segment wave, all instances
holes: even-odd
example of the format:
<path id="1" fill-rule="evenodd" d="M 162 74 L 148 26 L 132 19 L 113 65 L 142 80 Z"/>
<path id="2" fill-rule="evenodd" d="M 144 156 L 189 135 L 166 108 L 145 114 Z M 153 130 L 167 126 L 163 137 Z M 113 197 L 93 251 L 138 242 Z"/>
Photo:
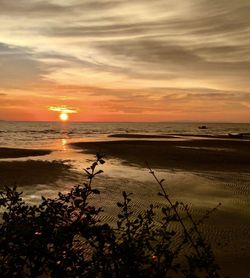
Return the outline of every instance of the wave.
<path id="1" fill-rule="evenodd" d="M 0 145 L 8 143 L 10 145 L 23 144 L 29 142 L 36 141 L 36 146 L 39 146 L 39 140 L 42 143 L 47 140 L 56 140 L 66 138 L 79 138 L 83 139 L 85 137 L 101 137 L 118 133 L 123 134 L 136 133 L 158 135 L 181 134 L 208 136 L 228 135 L 230 133 L 235 133 L 250 134 L 250 124 L 219 124 L 205 123 L 207 129 L 199 129 L 200 123 L 166 123 L 162 122 L 158 123 L 68 123 L 65 125 L 60 125 L 60 123 L 50 123 L 28 122 L 4 122 L 0 124 Z"/>

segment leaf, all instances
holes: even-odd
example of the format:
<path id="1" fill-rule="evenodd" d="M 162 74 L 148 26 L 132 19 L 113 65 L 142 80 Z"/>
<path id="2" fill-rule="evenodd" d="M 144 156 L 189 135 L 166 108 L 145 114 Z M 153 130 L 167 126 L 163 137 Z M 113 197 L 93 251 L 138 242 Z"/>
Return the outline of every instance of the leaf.
<path id="1" fill-rule="evenodd" d="M 103 170 L 100 170 L 96 172 L 95 175 L 97 175 L 103 173 Z"/>
<path id="2" fill-rule="evenodd" d="M 101 159 L 98 161 L 102 164 L 104 164 L 106 162 L 102 159 Z"/>
<path id="3" fill-rule="evenodd" d="M 119 202 L 117 202 L 117 206 L 119 207 L 123 207 L 123 204 Z"/>

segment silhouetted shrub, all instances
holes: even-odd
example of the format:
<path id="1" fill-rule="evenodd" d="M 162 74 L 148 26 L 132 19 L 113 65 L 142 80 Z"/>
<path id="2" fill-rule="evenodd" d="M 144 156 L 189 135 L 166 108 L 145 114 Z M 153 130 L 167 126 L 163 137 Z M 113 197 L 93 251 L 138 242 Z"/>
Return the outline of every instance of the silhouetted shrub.
<path id="1" fill-rule="evenodd" d="M 97 221 L 98 216 L 102 209 L 91 205 L 89 201 L 90 197 L 101 193 L 92 187 L 93 179 L 103 171 L 95 169 L 100 164 L 106 163 L 101 155 L 97 155 L 96 161 L 88 168 L 84 170 L 87 175 L 87 182 L 76 186 L 67 194 L 59 193 L 57 198 L 51 199 L 43 197 L 39 206 L 32 206 L 24 202 L 16 188 L 6 188 L 5 192 L 0 192 L 0 207 L 4 209 L 0 230 L 1 235 L 0 244 L 0 269 L 1 277 L 138 277 L 219 277 L 218 270 L 210 245 L 205 241 L 197 226 L 209 215 L 209 211 L 201 220 L 195 221 L 189 211 L 188 207 L 181 203 L 172 203 L 163 186 L 163 180 L 159 180 L 150 168 L 150 173 L 154 176 L 161 189 L 160 196 L 166 200 L 166 205 L 160 208 L 152 205 L 143 213 L 135 215 L 131 209 L 131 193 L 122 192 L 123 201 L 116 203 L 120 210 L 115 228 Z M 155 220 L 155 215 L 160 209 L 162 217 L 160 222 Z"/>

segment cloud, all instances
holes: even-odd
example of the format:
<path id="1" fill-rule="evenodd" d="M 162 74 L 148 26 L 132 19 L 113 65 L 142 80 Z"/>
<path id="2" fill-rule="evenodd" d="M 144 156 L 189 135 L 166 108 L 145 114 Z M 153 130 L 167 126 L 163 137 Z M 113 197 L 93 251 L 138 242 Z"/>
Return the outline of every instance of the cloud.
<path id="1" fill-rule="evenodd" d="M 0 14 L 11 15 L 20 15 L 27 14 L 37 16 L 37 15 L 52 14 L 52 15 L 56 12 L 66 12 L 68 6 L 64 6 L 47 2 L 48 1 L 37 1 L 35 0 L 31 2 L 27 0 L 20 0 L 16 2 L 11 1 L 7 0 L 0 0 L 1 10 L 0 9 Z"/>
<path id="2" fill-rule="evenodd" d="M 238 109 L 242 111 L 249 111 L 249 107 L 245 104 L 250 104 L 250 92 L 232 91 L 224 91 L 207 88 L 179 88 L 167 87 L 165 88 L 151 88 L 144 90 L 108 90 L 100 88 L 88 88 L 84 93 L 90 95 L 87 99 L 91 99 L 95 98 L 94 106 L 99 110 L 105 111 L 109 113 L 136 114 L 152 115 L 161 113 L 163 115 L 170 113 L 178 114 L 189 113 L 206 113 L 210 114 L 213 112 L 222 113 L 223 109 L 234 111 Z M 89 106 L 94 104 L 88 103 Z"/>
<path id="3" fill-rule="evenodd" d="M 43 82 L 43 76 L 48 72 L 48 68 L 47 68 L 36 59 L 36 54 L 32 52 L 32 50 L 24 47 L 20 47 L 2 43 L 0 43 L 0 64 L 1 76 L 0 74 L 1 89 L 6 87 L 11 88 L 21 88 L 24 86 L 30 85 L 36 83 Z"/>
<path id="4" fill-rule="evenodd" d="M 70 15 L 75 14 L 81 14 L 84 9 L 86 11 L 91 10 L 99 10 L 111 8 L 115 6 L 120 1 L 94 1 L 90 0 L 84 1 L 47 1 L 33 0 L 32 2 L 28 0 L 21 0 L 14 2 L 7 0 L 0 0 L 0 5 L 1 7 L 0 14 L 7 15 L 23 16 L 25 14 L 34 17 L 43 17 L 45 14 L 46 16 L 59 17 L 64 16 L 68 14 Z"/>
<path id="5" fill-rule="evenodd" d="M 0 0 L 0 30 L 1 34 L 0 55 L 0 86 L 9 94 L 22 94 L 14 90 L 19 89 L 26 98 L 33 94 L 34 98 L 46 100 L 46 107 L 53 103 L 60 105 L 83 107 L 86 103 L 91 107 L 97 107 L 110 113 L 137 114 L 164 113 L 169 110 L 175 113 L 198 111 L 232 111 L 233 107 L 239 114 L 249 108 L 250 36 L 250 2 L 227 0 L 214 1 L 198 0 L 154 0 L 115 0 L 59 0 L 35 1 L 24 0 L 14 1 Z M 96 113 L 93 108 L 91 112 Z"/>
<path id="6" fill-rule="evenodd" d="M 250 66 L 249 41 L 248 36 L 250 20 L 247 15 L 250 10 L 250 4 L 245 1 L 239 4 L 234 1 L 218 1 L 188 0 L 184 2 L 179 0 L 165 1 L 161 0 L 153 1 L 109 1 L 105 0 L 93 1 L 32 1 L 22 0 L 14 5 L 11 1 L 1 0 L 1 9 L 6 15 L 13 16 L 13 12 L 19 12 L 19 17 L 25 17 L 30 14 L 43 17 L 40 22 L 33 18 L 23 21 L 24 27 L 27 31 L 35 36 L 41 36 L 49 42 L 60 40 L 61 45 L 70 43 L 71 47 L 65 47 L 64 51 L 55 48 L 59 45 L 51 46 L 51 52 L 43 52 L 44 59 L 52 59 L 51 55 L 57 56 L 60 60 L 51 62 L 55 72 L 65 67 L 67 72 L 73 74 L 71 69 L 78 68 L 90 69 L 93 73 L 104 72 L 111 72 L 113 77 L 118 79 L 122 76 L 135 79 L 169 80 L 190 78 L 194 80 L 211 79 L 216 80 L 220 78 L 224 81 L 230 76 L 237 85 L 243 82 L 243 86 L 248 85 L 247 78 Z M 58 15 L 65 18 L 65 22 L 57 20 Z M 54 74 L 51 78 L 55 79 L 58 74 Z M 46 20 L 43 19 L 46 14 Z"/>
<path id="7" fill-rule="evenodd" d="M 195 51 L 180 45 L 170 43 L 159 40 L 138 39 L 136 40 L 121 40 L 115 44 L 112 42 L 102 42 L 94 46 L 116 59 L 121 61 L 125 60 L 127 65 L 132 69 L 129 73 L 130 76 L 134 76 L 151 79 L 164 79 L 189 78 L 195 80 L 199 80 L 213 79 L 214 81 L 220 78 L 226 79 L 230 77 L 229 82 L 233 81 L 238 83 L 242 82 L 245 86 L 249 83 L 248 76 L 250 68 L 250 60 L 240 58 L 231 60 L 225 58 L 224 61 L 221 56 L 216 60 L 219 54 L 217 52 L 217 48 L 205 48 Z M 241 57 L 242 52 L 238 49 L 238 57 Z M 209 58 L 205 57 L 205 51 Z M 213 56 L 213 52 L 217 54 Z"/>
<path id="8" fill-rule="evenodd" d="M 79 109 L 71 107 L 68 107 L 64 105 L 62 106 L 51 106 L 47 108 L 51 111 L 58 112 L 60 112 L 70 114 L 78 113 L 79 111 Z"/>

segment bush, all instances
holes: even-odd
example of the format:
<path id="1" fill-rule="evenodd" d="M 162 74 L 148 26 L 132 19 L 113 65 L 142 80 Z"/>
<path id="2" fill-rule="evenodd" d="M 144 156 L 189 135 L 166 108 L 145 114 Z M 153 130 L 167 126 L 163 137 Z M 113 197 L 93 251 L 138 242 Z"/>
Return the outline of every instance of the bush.
<path id="1" fill-rule="evenodd" d="M 5 192 L 0 192 L 0 207 L 4 209 L 0 229 L 1 234 L 0 245 L 0 269 L 1 277 L 138 277 L 219 277 L 217 264 L 210 246 L 199 231 L 198 227 L 211 211 L 206 214 L 202 219 L 195 221 L 186 205 L 177 202 L 173 203 L 167 194 L 163 186 L 163 180 L 159 180 L 150 168 L 150 172 L 155 178 L 161 189 L 160 196 L 165 199 L 166 204 L 160 208 L 152 205 L 143 213 L 135 215 L 131 209 L 131 193 L 122 192 L 123 201 L 116 203 L 120 210 L 118 215 L 116 228 L 98 221 L 98 215 L 103 210 L 90 204 L 91 197 L 101 193 L 92 187 L 93 179 L 103 171 L 96 169 L 99 164 L 105 163 L 101 155 L 97 155 L 96 161 L 88 168 L 84 170 L 87 176 L 87 181 L 72 188 L 70 192 L 66 194 L 59 193 L 57 198 L 53 199 L 43 197 L 39 206 L 31 206 L 23 201 L 20 193 L 14 188 L 6 188 Z M 161 221 L 156 221 L 155 217 L 160 209 L 161 215 Z"/>

